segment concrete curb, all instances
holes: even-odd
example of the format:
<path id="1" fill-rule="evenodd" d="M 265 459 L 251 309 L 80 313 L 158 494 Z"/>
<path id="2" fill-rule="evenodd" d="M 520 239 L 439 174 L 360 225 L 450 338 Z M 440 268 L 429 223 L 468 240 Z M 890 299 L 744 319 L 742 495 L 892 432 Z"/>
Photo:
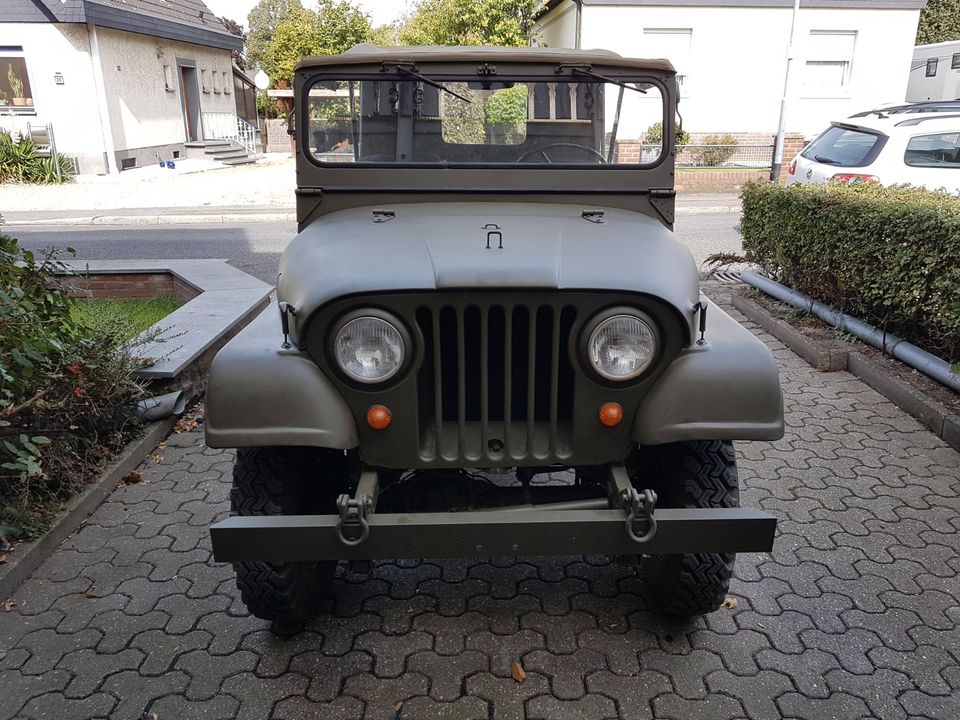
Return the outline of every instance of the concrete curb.
<path id="1" fill-rule="evenodd" d="M 23 220 L 7 220 L 5 226 L 11 227 L 50 226 L 148 226 L 210 224 L 244 224 L 295 223 L 297 219 L 295 211 L 278 210 L 277 212 L 247 213 L 185 213 L 154 215 L 105 215 Z M 714 214 L 737 214 L 741 211 L 739 205 L 677 207 L 676 216 Z"/>
<path id="2" fill-rule="evenodd" d="M 817 369 L 825 371 L 846 370 L 858 378 L 915 418 L 953 448 L 960 451 L 960 416 L 932 397 L 887 372 L 883 365 L 872 358 L 855 350 L 841 350 L 826 348 L 799 332 L 788 323 L 772 316 L 761 305 L 738 293 L 731 295 L 733 306 L 751 320 L 775 337 Z"/>
<path id="3" fill-rule="evenodd" d="M 0 566 L 0 599 L 9 597 L 69 536 L 73 534 L 119 485 L 123 478 L 140 465 L 170 432 L 175 424 L 175 419 L 171 418 L 148 425 L 145 434 L 140 438 L 129 443 L 119 456 L 104 469 L 94 483 L 78 496 L 69 500 L 65 510 L 50 529 L 38 540 L 20 546 L 8 556 L 7 564 Z"/>

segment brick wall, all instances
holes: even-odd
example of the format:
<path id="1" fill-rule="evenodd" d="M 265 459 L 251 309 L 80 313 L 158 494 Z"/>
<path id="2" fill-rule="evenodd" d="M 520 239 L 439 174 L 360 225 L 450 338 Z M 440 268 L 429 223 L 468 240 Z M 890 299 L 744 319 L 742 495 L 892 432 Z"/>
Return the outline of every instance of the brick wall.
<path id="1" fill-rule="evenodd" d="M 69 290 L 71 296 L 82 298 L 105 298 L 146 299 L 157 297 L 173 297 L 182 302 L 186 302 L 198 296 L 200 292 L 194 287 L 171 273 L 126 273 L 122 274 L 88 273 L 90 274 L 62 276 L 61 285 Z"/>
<path id="2" fill-rule="evenodd" d="M 698 192 L 730 192 L 737 191 L 745 183 L 752 180 L 767 180 L 770 176 L 769 170 L 721 171 L 699 171 L 694 169 L 689 171 L 678 171 L 675 175 L 675 187 L 677 191 Z"/>
<path id="3" fill-rule="evenodd" d="M 784 138 L 784 143 L 782 157 L 782 169 L 780 177 L 780 182 L 785 184 L 789 176 L 787 171 L 792 161 L 799 153 L 807 142 L 801 134 L 787 134 Z"/>

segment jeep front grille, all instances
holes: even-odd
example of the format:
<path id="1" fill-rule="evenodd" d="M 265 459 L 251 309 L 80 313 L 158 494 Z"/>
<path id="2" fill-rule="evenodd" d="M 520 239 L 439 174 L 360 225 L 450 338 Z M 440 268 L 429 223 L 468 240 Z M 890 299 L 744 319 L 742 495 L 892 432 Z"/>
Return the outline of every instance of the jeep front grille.
<path id="1" fill-rule="evenodd" d="M 571 359 L 571 335 L 577 313 L 574 306 L 562 303 L 488 304 L 472 303 L 417 307 L 416 322 L 424 339 L 424 358 L 417 377 L 417 389 L 420 453 L 423 460 L 461 460 L 494 464 L 519 460 L 544 459 L 559 460 L 570 456 L 575 374 Z"/>

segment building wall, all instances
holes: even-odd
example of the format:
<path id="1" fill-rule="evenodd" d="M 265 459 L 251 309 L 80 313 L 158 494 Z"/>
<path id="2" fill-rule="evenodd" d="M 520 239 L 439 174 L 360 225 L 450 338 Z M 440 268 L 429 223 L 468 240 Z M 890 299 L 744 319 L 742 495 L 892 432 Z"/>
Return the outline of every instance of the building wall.
<path id="1" fill-rule="evenodd" d="M 539 24 L 535 32 L 534 40 L 537 45 L 554 48 L 576 48 L 576 4 L 571 0 L 564 0 L 550 15 L 545 21 Z"/>
<path id="2" fill-rule="evenodd" d="M 0 129 L 25 133 L 28 122 L 37 125 L 52 123 L 59 152 L 78 160 L 80 172 L 103 172 L 105 168 L 103 141 L 86 25 L 76 24 L 23 23 L 0 23 L 0 46 L 23 47 L 34 103 L 35 115 L 10 117 L 0 116 Z M 54 77 L 58 72 L 63 76 L 63 85 L 57 85 Z M 0 72 L 6 72 L 6 67 L 0 60 Z"/>
<path id="3" fill-rule="evenodd" d="M 683 77 L 680 108 L 687 130 L 698 132 L 776 132 L 778 121 L 792 11 L 790 7 L 733 7 L 661 6 L 646 5 L 583 5 L 581 48 L 605 48 L 627 56 L 668 56 Z M 802 8 L 798 16 L 797 39 L 798 56 L 794 69 L 787 129 L 812 135 L 820 131 L 829 121 L 887 102 L 901 102 L 906 89 L 907 75 L 920 10 Z M 848 44 L 850 55 L 842 87 L 814 87 L 815 71 L 829 70 L 827 48 Z M 571 12 L 563 20 L 564 28 L 551 27 L 544 38 L 568 38 L 576 16 Z M 551 13 L 545 20 L 554 19 L 559 10 Z M 808 72 L 807 62 L 815 63 Z"/>
<path id="4" fill-rule="evenodd" d="M 933 100 L 960 99 L 960 68 L 953 68 L 953 56 L 960 53 L 960 40 L 942 43 L 917 46 L 914 50 L 910 68 L 909 81 L 905 99 L 910 102 Z M 926 77 L 927 61 L 932 58 L 938 59 L 935 77 Z"/>
<path id="5" fill-rule="evenodd" d="M 199 83 L 204 71 L 221 73 L 220 92 L 215 92 L 212 79 L 208 81 L 208 90 L 200 89 L 200 112 L 217 112 L 236 113 L 230 51 L 176 42 L 109 29 L 97 28 L 104 87 L 112 126 L 113 140 L 118 158 L 135 157 L 140 165 L 153 161 L 158 153 L 167 160 L 171 150 L 182 146 L 186 138 L 177 60 L 187 60 L 196 63 Z M 166 89 L 164 65 L 170 66 L 173 81 L 170 89 Z"/>

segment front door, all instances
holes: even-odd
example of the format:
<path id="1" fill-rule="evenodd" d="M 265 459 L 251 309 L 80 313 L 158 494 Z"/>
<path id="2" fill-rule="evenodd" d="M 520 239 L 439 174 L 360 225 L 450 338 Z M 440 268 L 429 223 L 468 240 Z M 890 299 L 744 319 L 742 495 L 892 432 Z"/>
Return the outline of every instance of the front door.
<path id="1" fill-rule="evenodd" d="M 197 77 L 197 71 L 195 67 L 181 66 L 180 71 L 181 75 L 180 82 L 182 108 L 187 142 L 200 140 L 200 125 L 199 92 Z"/>

